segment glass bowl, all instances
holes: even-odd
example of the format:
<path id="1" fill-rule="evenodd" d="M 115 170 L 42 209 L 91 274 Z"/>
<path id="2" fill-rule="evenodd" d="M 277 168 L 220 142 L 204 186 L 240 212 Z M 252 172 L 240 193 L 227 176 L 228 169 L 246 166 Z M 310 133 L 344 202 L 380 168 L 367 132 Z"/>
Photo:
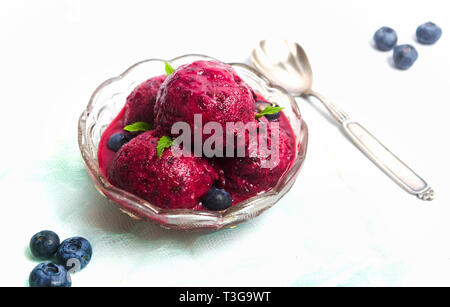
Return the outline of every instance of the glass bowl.
<path id="1" fill-rule="evenodd" d="M 264 76 L 254 69 L 244 64 L 236 63 L 230 64 L 240 76 L 247 83 L 258 93 L 267 99 L 285 108 L 283 111 L 289 120 L 294 132 L 297 146 L 295 158 L 291 167 L 280 179 L 277 185 L 268 191 L 237 204 L 224 211 L 200 211 L 185 209 L 162 209 L 134 195 L 112 185 L 100 171 L 97 156 L 98 145 L 102 134 L 123 107 L 127 97 L 136 86 L 153 76 L 164 74 L 164 60 L 158 59 L 149 59 L 138 63 L 132 66 L 120 75 L 104 82 L 94 91 L 86 108 L 81 114 L 78 127 L 78 141 L 80 150 L 88 172 L 97 190 L 112 202 L 117 205 L 119 209 L 133 218 L 156 222 L 165 228 L 186 230 L 203 229 L 216 230 L 225 227 L 231 227 L 257 216 L 272 206 L 286 194 L 295 182 L 305 158 L 308 140 L 308 131 L 307 126 L 301 117 L 299 109 L 294 99 L 283 89 L 270 83 Z M 217 60 L 207 56 L 190 54 L 178 57 L 167 62 L 175 67 L 198 60 Z"/>

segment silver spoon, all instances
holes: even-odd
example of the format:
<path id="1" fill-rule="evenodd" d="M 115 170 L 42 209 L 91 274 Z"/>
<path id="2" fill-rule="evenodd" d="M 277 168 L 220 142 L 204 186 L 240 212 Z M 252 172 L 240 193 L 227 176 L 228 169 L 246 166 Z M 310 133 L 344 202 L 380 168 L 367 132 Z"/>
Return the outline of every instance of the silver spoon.
<path id="1" fill-rule="evenodd" d="M 285 40 L 270 40 L 266 41 L 261 41 L 257 47 L 252 51 L 252 63 L 273 82 L 283 87 L 295 96 L 312 96 L 316 98 L 320 101 L 339 124 L 346 136 L 376 165 L 394 181 L 409 193 L 414 195 L 423 200 L 432 200 L 434 197 L 434 191 L 426 182 L 382 144 L 362 126 L 358 123 L 350 119 L 348 115 L 318 93 L 312 90 L 312 70 L 306 55 L 304 51 L 299 44 Z"/>

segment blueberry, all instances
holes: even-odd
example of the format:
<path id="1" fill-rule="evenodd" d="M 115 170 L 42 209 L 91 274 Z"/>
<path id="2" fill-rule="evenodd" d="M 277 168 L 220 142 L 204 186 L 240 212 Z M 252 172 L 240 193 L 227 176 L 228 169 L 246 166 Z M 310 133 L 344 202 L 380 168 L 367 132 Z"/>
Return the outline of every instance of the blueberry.
<path id="1" fill-rule="evenodd" d="M 62 266 L 57 264 L 51 263 L 40 263 L 34 268 L 30 274 L 29 279 L 29 283 L 30 287 L 71 287 L 71 281 L 69 272 Z"/>
<path id="2" fill-rule="evenodd" d="M 266 114 L 265 117 L 270 121 L 274 121 L 280 118 L 281 114 L 280 112 L 276 112 L 278 113 L 270 114 Z"/>
<path id="3" fill-rule="evenodd" d="M 383 51 L 387 51 L 393 49 L 396 44 L 398 39 L 395 30 L 389 27 L 382 27 L 376 31 L 373 37 L 375 43 L 378 49 Z"/>
<path id="4" fill-rule="evenodd" d="M 120 133 L 115 133 L 117 134 L 113 134 L 109 139 L 107 143 L 107 147 L 111 150 L 115 152 L 116 152 L 125 144 L 130 141 L 132 137 L 128 134 Z"/>
<path id="5" fill-rule="evenodd" d="M 219 211 L 224 210 L 228 208 L 232 205 L 232 200 L 231 196 L 228 192 L 223 189 L 219 189 L 213 186 L 203 198 L 202 202 L 203 206 L 210 210 L 215 211 Z"/>
<path id="6" fill-rule="evenodd" d="M 76 270 L 80 270 L 87 266 L 91 259 L 92 255 L 92 249 L 91 245 L 87 239 L 80 237 L 74 237 L 64 240 L 59 247 L 56 253 L 56 257 L 60 264 L 63 265 L 67 269 L 75 268 Z"/>
<path id="7" fill-rule="evenodd" d="M 419 43 L 425 44 L 430 45 L 428 44 L 433 44 L 437 41 L 438 41 L 442 34 L 442 29 L 434 23 L 431 22 L 427 22 L 419 26 L 416 31 L 416 36 Z"/>
<path id="8" fill-rule="evenodd" d="M 394 48 L 393 57 L 394 63 L 397 68 L 405 70 L 406 69 L 410 68 L 417 59 L 418 58 L 418 54 L 416 49 L 412 46 L 407 44 L 403 45 L 399 45 Z"/>
<path id="9" fill-rule="evenodd" d="M 35 234 L 31 239 L 29 244 L 31 252 L 33 256 L 39 259 L 48 259 L 55 254 L 60 244 L 60 240 L 57 234 L 52 231 L 45 230 Z"/>
<path id="10" fill-rule="evenodd" d="M 265 101 L 259 100 L 255 102 L 255 112 L 257 113 L 261 112 L 266 108 L 269 106 L 273 106 L 274 105 L 270 103 Z M 273 121 L 278 119 L 278 117 L 279 119 L 281 114 L 282 113 L 278 112 L 274 114 L 268 114 L 264 115 L 269 121 Z"/>

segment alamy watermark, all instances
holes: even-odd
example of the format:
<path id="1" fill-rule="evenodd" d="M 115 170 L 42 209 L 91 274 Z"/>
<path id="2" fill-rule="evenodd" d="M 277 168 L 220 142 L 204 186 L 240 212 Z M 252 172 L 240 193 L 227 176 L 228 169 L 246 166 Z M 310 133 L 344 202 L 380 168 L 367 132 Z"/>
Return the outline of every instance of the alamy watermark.
<path id="1" fill-rule="evenodd" d="M 190 124 L 182 121 L 174 123 L 171 128 L 171 135 L 178 135 L 173 141 L 171 149 L 173 154 L 176 156 L 214 157 L 247 157 L 252 158 L 257 157 L 261 158 L 261 167 L 270 169 L 278 165 L 280 158 L 280 131 L 279 122 L 273 122 L 257 121 L 245 123 L 241 122 L 225 122 L 225 131 L 222 123 L 211 121 L 203 124 L 202 114 L 194 114 L 193 132 Z"/>

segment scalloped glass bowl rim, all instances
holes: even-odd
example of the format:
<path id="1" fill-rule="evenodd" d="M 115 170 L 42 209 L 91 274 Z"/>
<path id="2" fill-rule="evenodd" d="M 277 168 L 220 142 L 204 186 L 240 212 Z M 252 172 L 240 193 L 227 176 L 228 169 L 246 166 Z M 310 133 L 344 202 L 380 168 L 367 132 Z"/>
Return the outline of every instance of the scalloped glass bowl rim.
<path id="1" fill-rule="evenodd" d="M 102 89 L 123 79 L 138 66 L 149 62 L 174 63 L 181 61 L 192 62 L 199 59 L 220 61 L 211 57 L 198 54 L 186 54 L 170 60 L 156 59 L 150 59 L 138 62 L 130 67 L 118 76 L 109 79 L 100 84 L 93 93 L 86 108 L 81 114 L 78 125 L 78 139 L 79 147 L 89 175 L 98 191 L 104 196 L 118 206 L 121 211 L 136 219 L 150 220 L 165 228 L 189 230 L 202 229 L 216 230 L 225 227 L 231 227 L 257 216 L 272 206 L 289 191 L 299 173 L 305 158 L 308 140 L 308 131 L 306 123 L 301 118 L 297 103 L 287 91 L 271 82 L 259 72 L 246 64 L 238 63 L 228 63 L 239 72 L 245 72 L 255 78 L 269 90 L 275 91 L 289 99 L 293 111 L 298 121 L 299 133 L 302 143 L 297 145 L 296 157 L 289 170 L 285 173 L 276 186 L 270 190 L 239 203 L 224 211 L 204 211 L 185 209 L 162 209 L 136 196 L 110 184 L 100 171 L 97 159 L 96 152 L 90 152 L 90 146 L 95 146 L 86 126 L 86 121 L 92 110 L 97 95 Z M 266 206 L 262 203 L 265 199 L 270 204 Z M 132 205 L 125 207 L 124 202 Z"/>

